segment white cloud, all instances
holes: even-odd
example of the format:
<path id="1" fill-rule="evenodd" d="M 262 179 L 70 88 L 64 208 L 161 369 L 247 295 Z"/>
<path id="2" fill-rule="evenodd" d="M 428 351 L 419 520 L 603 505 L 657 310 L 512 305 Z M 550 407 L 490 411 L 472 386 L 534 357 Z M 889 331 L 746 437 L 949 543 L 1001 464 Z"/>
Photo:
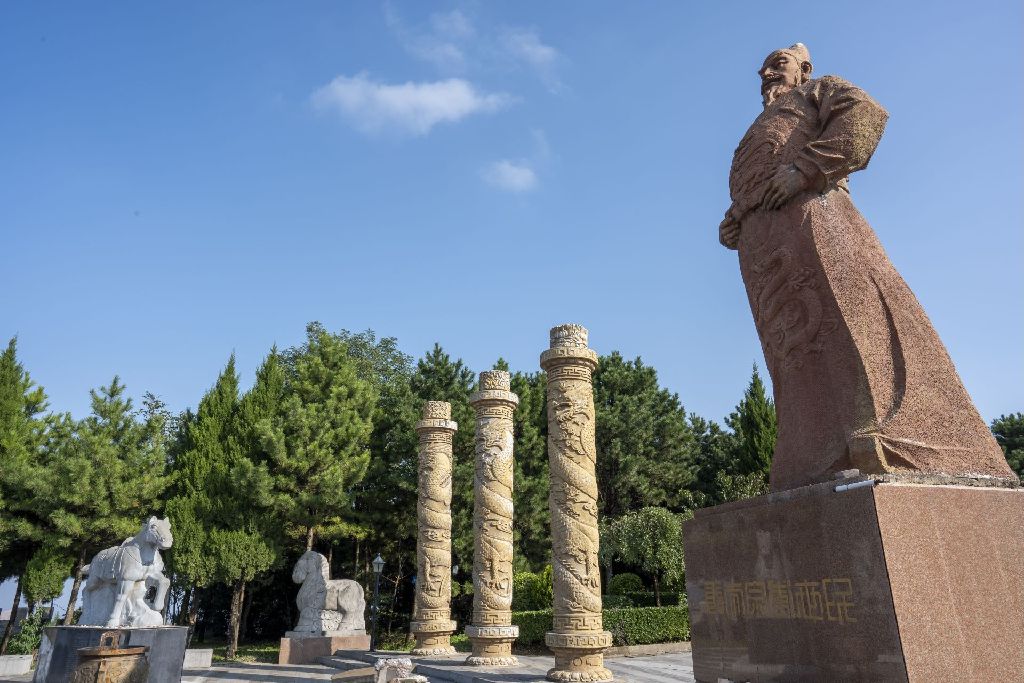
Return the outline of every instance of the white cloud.
<path id="1" fill-rule="evenodd" d="M 524 29 L 512 29 L 505 32 L 503 42 L 506 48 L 512 55 L 534 67 L 542 70 L 551 68 L 559 58 L 559 52 L 554 48 L 543 43 L 536 31 Z"/>
<path id="2" fill-rule="evenodd" d="M 315 108 L 324 112 L 336 112 L 363 132 L 372 133 L 391 130 L 425 136 L 436 124 L 456 122 L 475 113 L 493 112 L 511 103 L 513 98 L 501 93 L 490 94 L 477 91 L 472 84 L 462 79 L 450 79 L 432 82 L 408 82 L 401 84 L 389 84 L 372 81 L 364 72 L 353 77 L 339 76 L 313 93 L 311 99 Z"/>
<path id="3" fill-rule="evenodd" d="M 464 43 L 474 35 L 474 27 L 468 18 L 458 10 L 447 13 L 435 13 L 430 16 L 431 28 L 413 27 L 407 25 L 400 13 L 389 3 L 384 3 L 384 10 L 386 23 L 405 50 L 416 58 L 433 64 L 440 69 L 447 71 L 462 71 L 466 62 Z"/>
<path id="4" fill-rule="evenodd" d="M 487 183 L 501 190 L 518 193 L 530 191 L 536 187 L 538 180 L 536 174 L 526 161 L 514 162 L 504 159 L 492 163 L 483 169 L 482 176 Z"/>
<path id="5" fill-rule="evenodd" d="M 436 13 L 431 15 L 430 19 L 432 27 L 437 34 L 443 35 L 455 39 L 466 39 L 472 37 L 475 32 L 474 27 L 468 17 L 459 10 L 455 10 L 449 13 Z"/>

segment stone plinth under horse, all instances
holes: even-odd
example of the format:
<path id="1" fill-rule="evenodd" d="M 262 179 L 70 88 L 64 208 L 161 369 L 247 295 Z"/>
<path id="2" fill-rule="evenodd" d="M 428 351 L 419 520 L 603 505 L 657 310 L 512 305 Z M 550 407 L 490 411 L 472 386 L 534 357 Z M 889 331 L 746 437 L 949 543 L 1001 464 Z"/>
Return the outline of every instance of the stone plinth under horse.
<path id="1" fill-rule="evenodd" d="M 169 520 L 153 516 L 143 523 L 138 534 L 128 538 L 120 545 L 100 551 L 82 570 L 88 577 L 84 590 L 83 609 L 78 625 L 99 625 L 111 628 L 126 627 L 147 627 L 163 625 L 163 611 L 170 582 L 163 574 L 164 563 L 158 551 L 170 548 L 173 541 Z M 156 591 L 151 600 L 145 599 L 151 587 Z"/>

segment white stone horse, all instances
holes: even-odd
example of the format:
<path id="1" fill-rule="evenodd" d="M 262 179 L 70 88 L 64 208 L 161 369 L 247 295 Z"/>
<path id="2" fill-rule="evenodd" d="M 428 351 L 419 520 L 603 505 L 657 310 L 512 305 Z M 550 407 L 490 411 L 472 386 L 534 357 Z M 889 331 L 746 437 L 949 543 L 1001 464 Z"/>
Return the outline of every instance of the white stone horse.
<path id="1" fill-rule="evenodd" d="M 363 587 L 355 581 L 346 579 L 330 580 L 328 561 L 322 554 L 309 550 L 304 553 L 293 568 L 292 581 L 302 584 L 295 600 L 300 611 L 299 621 L 292 634 L 310 634 L 323 635 L 329 632 L 333 635 L 365 635 L 364 609 L 365 603 Z"/>
<path id="2" fill-rule="evenodd" d="M 171 547 L 173 540 L 168 519 L 152 516 L 143 524 L 138 534 L 128 538 L 120 545 L 100 551 L 82 571 L 88 575 L 83 598 L 83 612 L 79 621 L 79 625 L 101 625 L 109 628 L 157 626 L 164 624 L 162 612 L 170 582 L 163 574 L 164 564 L 159 552 Z M 145 600 L 149 587 L 155 587 L 155 595 L 151 601 Z"/>

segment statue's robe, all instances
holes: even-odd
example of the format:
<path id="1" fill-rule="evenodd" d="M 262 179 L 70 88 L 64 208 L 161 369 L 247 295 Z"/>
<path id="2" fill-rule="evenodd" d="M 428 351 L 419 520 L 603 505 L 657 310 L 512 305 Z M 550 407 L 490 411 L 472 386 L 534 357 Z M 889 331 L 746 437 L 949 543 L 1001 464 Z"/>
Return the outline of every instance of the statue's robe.
<path id="1" fill-rule="evenodd" d="M 770 474 L 772 490 L 778 491 L 830 479 L 836 471 L 855 468 L 867 473 L 906 471 L 975 476 L 980 475 L 1016 480 L 998 445 L 967 394 L 949 356 L 918 301 L 889 260 L 873 231 L 852 203 L 846 183 L 847 175 L 866 166 L 882 135 L 888 114 L 863 91 L 838 77 L 828 76 L 808 82 L 780 96 L 755 120 L 736 150 L 730 175 L 731 213 L 742 218 L 738 248 L 742 275 L 772 381 L 778 418 L 778 437 Z M 773 173 L 792 163 L 811 180 L 811 186 L 774 212 L 758 208 Z"/>

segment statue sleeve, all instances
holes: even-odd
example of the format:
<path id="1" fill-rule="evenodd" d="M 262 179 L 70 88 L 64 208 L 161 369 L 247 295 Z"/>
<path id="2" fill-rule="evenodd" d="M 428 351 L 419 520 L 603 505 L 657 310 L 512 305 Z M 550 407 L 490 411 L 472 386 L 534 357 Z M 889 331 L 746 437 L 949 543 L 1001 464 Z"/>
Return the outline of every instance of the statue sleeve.
<path id="1" fill-rule="evenodd" d="M 819 136 L 805 146 L 794 163 L 811 181 L 811 186 L 821 190 L 840 181 L 851 173 L 866 167 L 881 138 L 888 116 L 887 112 L 864 91 L 838 77 L 826 76 L 815 82 L 807 97 L 818 107 Z"/>

